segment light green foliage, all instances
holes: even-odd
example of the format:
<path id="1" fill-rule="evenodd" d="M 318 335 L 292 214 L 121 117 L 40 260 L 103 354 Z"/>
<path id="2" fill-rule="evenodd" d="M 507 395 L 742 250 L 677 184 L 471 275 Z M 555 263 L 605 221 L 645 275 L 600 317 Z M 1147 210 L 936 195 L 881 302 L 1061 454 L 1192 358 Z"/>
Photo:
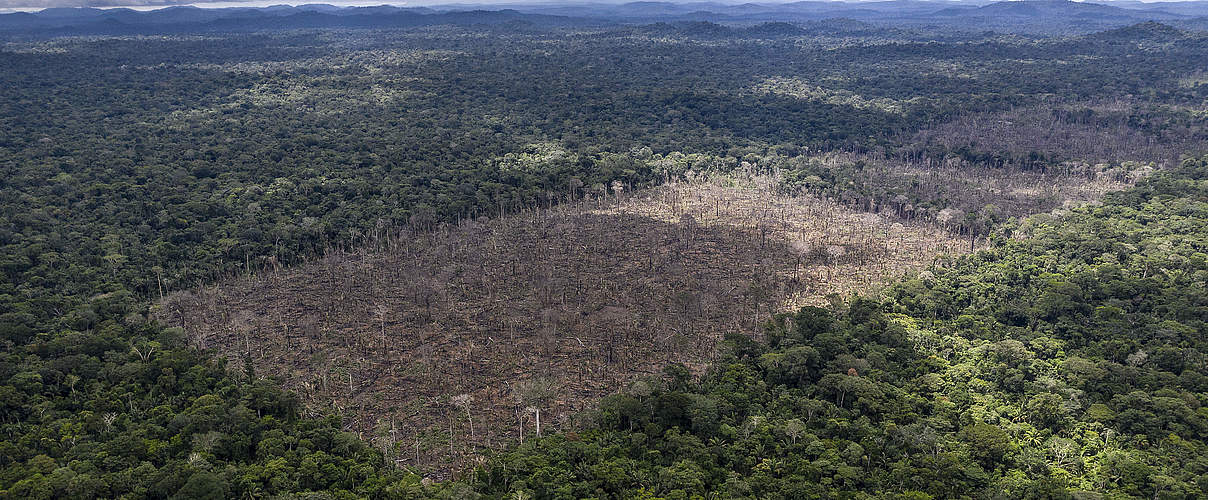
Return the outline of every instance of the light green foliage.
<path id="1" fill-rule="evenodd" d="M 883 302 L 854 298 L 840 310 L 809 308 L 768 322 L 765 345 L 737 335 L 727 339 L 729 354 L 693 386 L 663 384 L 642 400 L 605 400 L 604 419 L 579 442 L 546 439 L 537 446 L 507 453 L 479 474 L 484 493 L 521 478 L 539 497 L 558 488 L 580 497 L 615 491 L 617 485 L 577 473 L 583 463 L 627 461 L 637 477 L 659 477 L 643 492 L 670 497 L 726 491 L 739 498 L 883 497 L 888 498 L 1096 498 L 1095 492 L 1114 498 L 1193 498 L 1208 495 L 1208 418 L 1204 352 L 1208 351 L 1208 265 L 1197 257 L 1208 238 L 1208 158 L 1188 161 L 1174 172 L 1157 174 L 1132 190 L 1110 196 L 1102 205 L 1072 211 L 1059 219 L 1039 218 L 1025 223 L 1028 233 L 891 288 Z M 535 456 L 555 458 L 551 467 L 574 475 L 572 482 L 544 483 L 540 472 L 525 465 Z M 686 407 L 711 399 L 718 410 L 704 427 Z M 681 444 L 690 438 L 709 445 L 688 454 Z M 797 364 L 819 368 L 794 371 Z"/>
<path id="2" fill-rule="evenodd" d="M 1164 155 L 1202 138 L 1204 85 L 1192 85 L 1206 64 L 1202 35 L 1177 36 L 1154 51 L 1120 33 L 1067 40 L 900 32 L 839 25 L 837 34 L 814 38 L 702 40 L 632 28 L 503 33 L 473 27 L 363 32 L 291 32 L 146 38 L 104 37 L 4 44 L 0 51 L 0 391 L 0 496 L 19 498 L 369 497 L 374 498 L 630 498 L 1035 497 L 1102 492 L 1118 497 L 1196 498 L 1208 494 L 1205 393 L 1205 226 L 1202 161 L 1092 207 L 1000 224 L 1037 206 L 1059 207 L 1063 198 L 1032 205 L 929 175 L 887 175 L 886 157 L 908 158 L 915 165 L 955 165 L 1012 179 L 1020 172 L 1134 179 L 1153 169 L 1128 163 L 1088 167 L 1106 148 L 1089 146 L 1071 152 L 1033 141 L 975 141 L 913 134 L 952 119 L 1026 118 L 1025 127 L 968 128 L 993 133 L 1036 129 L 1098 145 L 1106 130 Z M 884 300 L 855 299 L 832 308 L 807 308 L 772 323 L 763 344 L 739 335 L 726 340 L 727 354 L 698 382 L 682 367 L 669 369 L 663 380 L 602 400 L 596 425 L 575 436 L 555 435 L 507 449 L 465 480 L 434 486 L 388 462 L 335 417 L 303 416 L 295 398 L 252 368 L 210 358 L 179 331 L 147 321 L 151 300 L 233 273 L 298 263 L 332 247 L 383 242 L 396 227 L 429 230 L 441 223 L 593 196 L 613 196 L 667 179 L 718 171 L 782 171 L 785 186 L 903 219 L 926 217 L 978 238 L 1004 226 L 992 249 L 896 285 Z M 829 161 L 839 149 L 863 150 L 883 161 Z M 1143 107 L 1086 104 L 1115 99 Z"/>

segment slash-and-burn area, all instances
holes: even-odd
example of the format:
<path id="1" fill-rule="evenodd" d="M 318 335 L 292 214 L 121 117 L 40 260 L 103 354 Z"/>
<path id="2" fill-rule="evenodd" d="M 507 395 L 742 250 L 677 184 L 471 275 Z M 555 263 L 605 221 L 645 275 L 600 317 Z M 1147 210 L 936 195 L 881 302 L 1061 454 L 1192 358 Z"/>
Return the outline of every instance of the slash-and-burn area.
<path id="1" fill-rule="evenodd" d="M 197 347 L 219 351 L 234 361 L 249 355 L 258 373 L 279 377 L 315 414 L 335 410 L 351 428 L 376 442 L 397 464 L 449 471 L 469 462 L 481 447 L 496 448 L 518 439 L 566 427 L 577 412 L 643 374 L 656 373 L 670 361 L 699 367 L 716 355 L 717 340 L 728 332 L 753 332 L 773 312 L 876 286 L 892 277 L 928 265 L 941 255 L 967 251 L 970 243 L 926 222 L 904 222 L 852 210 L 816 197 L 779 195 L 776 179 L 721 177 L 669 184 L 653 189 L 414 233 L 407 232 L 359 252 L 335 252 L 310 264 L 231 280 L 169 297 L 160 311 L 162 321 L 183 327 Z"/>

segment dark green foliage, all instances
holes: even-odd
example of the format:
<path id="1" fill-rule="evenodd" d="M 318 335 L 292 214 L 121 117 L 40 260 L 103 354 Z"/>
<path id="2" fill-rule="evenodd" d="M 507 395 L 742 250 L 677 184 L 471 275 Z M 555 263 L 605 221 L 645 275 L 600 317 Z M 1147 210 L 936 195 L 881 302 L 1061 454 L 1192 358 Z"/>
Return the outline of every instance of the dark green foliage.
<path id="1" fill-rule="evenodd" d="M 202 492 L 218 499 L 252 494 L 269 495 L 312 490 L 376 495 L 392 484 L 414 482 L 408 474 L 384 468 L 380 453 L 345 431 L 336 417 L 319 420 L 299 418 L 296 401 L 267 379 L 233 378 L 221 361 L 210 360 L 172 341 L 173 330 L 161 332 L 167 342 L 127 340 L 145 338 L 155 330 L 135 331 L 108 321 L 93 335 L 64 332 L 45 336 L 25 349 L 55 355 L 44 362 L 33 354 L 23 360 L 6 353 L 0 374 L 0 413 L 12 438 L 0 442 L 0 465 L 4 471 L 0 481 L 14 498 L 147 496 L 197 498 Z"/>
<path id="2" fill-rule="evenodd" d="M 295 399 L 242 360 L 216 360 L 192 349 L 180 331 L 148 322 L 150 301 L 230 274 L 301 262 L 332 246 L 382 242 L 398 227 L 426 230 L 448 221 L 528 208 L 655 183 L 686 172 L 785 169 L 785 188 L 809 190 L 864 209 L 895 202 L 897 215 L 961 206 L 958 194 L 921 186 L 871 182 L 867 164 L 797 161 L 819 150 L 848 149 L 939 161 L 956 158 L 990 168 L 1059 171 L 1063 160 L 1099 160 L 1046 151 L 995 150 L 912 143 L 910 132 L 959 116 L 1068 99 L 1148 98 L 1139 110 L 1099 116 L 1080 104 L 1055 109 L 1052 117 L 1063 125 L 1123 126 L 1148 143 L 1197 135 L 1207 86 L 1177 80 L 1205 68 L 1204 36 L 1190 33 L 1160 40 L 1134 30 L 1076 39 L 1034 40 L 989 36 L 921 44 L 866 28 L 814 38 L 662 39 L 634 29 L 518 33 L 449 28 L 365 33 L 291 32 L 210 37 L 65 39 L 0 49 L 0 370 L 0 495 L 13 498 L 255 498 L 315 493 L 343 497 L 509 496 L 522 489 L 545 499 L 629 496 L 802 498 L 870 494 L 907 498 L 968 496 L 1057 497 L 1080 488 L 1143 497 L 1191 498 L 1206 495 L 1205 255 L 1204 162 L 1192 162 L 1086 210 L 1009 225 L 994 249 L 893 287 L 886 300 L 852 299 L 845 307 L 804 309 L 771 322 L 764 343 L 738 334 L 726 338 L 728 355 L 697 382 L 679 365 L 639 390 L 602 400 L 593 429 L 524 444 L 503 454 L 468 480 L 428 489 L 330 416 L 302 415 Z M 828 95 L 800 98 L 752 88 L 779 76 L 826 84 Z M 979 203 L 952 228 L 976 236 L 1004 223 L 1002 214 Z"/>
<path id="3" fill-rule="evenodd" d="M 953 498 L 1072 498 L 1077 491 L 1096 491 L 1122 498 L 1194 498 L 1208 495 L 1208 412 L 1204 380 L 1208 335 L 1208 161 L 1207 157 L 1154 177 L 1104 203 L 1059 216 L 1036 216 L 1005 230 L 1023 238 L 1000 239 L 997 246 L 894 286 L 884 302 L 855 297 L 839 310 L 808 307 L 768 323 L 766 346 L 740 337 L 727 338 L 728 355 L 705 374 L 698 385 L 651 382 L 656 389 L 648 395 L 617 395 L 603 403 L 596 425 L 573 441 L 554 436 L 505 454 L 477 475 L 483 492 L 500 498 L 522 489 L 541 499 L 571 496 L 688 498 L 712 492 L 735 498 Z"/>

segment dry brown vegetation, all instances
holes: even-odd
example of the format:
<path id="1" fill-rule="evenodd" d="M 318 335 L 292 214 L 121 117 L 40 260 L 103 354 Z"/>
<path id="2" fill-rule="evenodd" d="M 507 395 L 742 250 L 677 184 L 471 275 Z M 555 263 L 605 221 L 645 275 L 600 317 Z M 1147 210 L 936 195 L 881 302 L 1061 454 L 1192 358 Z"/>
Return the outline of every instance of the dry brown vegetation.
<path id="1" fill-rule="evenodd" d="M 1160 167 L 1174 166 L 1182 155 L 1203 151 L 1208 147 L 1208 137 L 1205 133 L 1202 118 L 1192 110 L 1170 106 L 1164 107 L 1131 98 L 1092 102 L 1062 102 L 1019 107 L 1008 111 L 965 115 L 951 122 L 917 132 L 908 141 L 924 148 L 939 146 L 950 149 L 965 149 L 986 154 L 986 160 L 992 163 L 1029 163 L 1029 155 L 1042 155 L 1050 160 L 1080 164 L 1135 162 L 1154 162 Z"/>
<path id="2" fill-rule="evenodd" d="M 1002 220 L 1082 205 L 1099 199 L 1107 193 L 1124 189 L 1156 170 L 1147 165 L 1067 164 L 1061 169 L 1043 171 L 996 167 L 970 162 L 958 156 L 935 159 L 928 157 L 913 159 L 866 153 L 832 152 L 794 160 L 814 164 L 823 169 L 843 169 L 859 163 L 860 184 L 847 190 L 830 188 L 815 189 L 806 178 L 793 183 L 803 191 L 832 196 L 853 209 L 872 212 L 907 220 L 927 219 L 954 230 L 960 229 L 941 214 L 978 212 L 991 204 L 997 218 Z"/>
<path id="3" fill-rule="evenodd" d="M 625 196 L 619 188 L 606 198 L 456 225 L 429 232 L 404 232 L 362 252 L 336 252 L 308 265 L 234 279 L 194 291 L 175 293 L 162 304 L 160 319 L 184 328 L 196 345 L 239 359 L 249 354 L 259 373 L 279 376 L 315 413 L 335 408 L 351 427 L 371 438 L 397 463 L 444 471 L 466 463 L 479 447 L 495 447 L 530 434 L 563 427 L 575 413 L 639 375 L 656 372 L 669 361 L 697 367 L 713 358 L 717 339 L 727 332 L 750 332 L 773 311 L 824 300 L 827 294 L 869 290 L 889 278 L 970 247 L 937 226 L 855 211 L 811 196 L 788 197 L 777 194 L 778 179 L 766 177 L 716 177 L 675 183 Z"/>

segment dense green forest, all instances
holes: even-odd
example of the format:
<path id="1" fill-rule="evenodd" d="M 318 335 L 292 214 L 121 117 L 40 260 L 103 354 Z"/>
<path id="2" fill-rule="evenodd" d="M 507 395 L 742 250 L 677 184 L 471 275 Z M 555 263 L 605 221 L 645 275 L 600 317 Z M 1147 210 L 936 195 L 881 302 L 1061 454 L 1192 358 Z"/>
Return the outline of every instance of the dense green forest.
<path id="1" fill-rule="evenodd" d="M 591 426 L 578 433 L 531 442 L 502 456 L 472 478 L 481 491 L 500 498 L 521 490 L 537 498 L 703 498 L 711 492 L 721 498 L 1100 498 L 1190 498 L 1208 495 L 1208 409 L 1205 405 L 1208 357 L 1208 156 L 1109 197 L 1104 203 L 1058 216 L 1040 215 L 1003 228 L 995 247 L 900 282 L 881 299 L 855 297 L 828 308 L 808 307 L 769 322 L 762 342 L 739 336 L 727 339 L 728 355 L 696 382 L 683 367 L 669 366 L 665 377 L 635 382 L 626 392 L 603 400 Z"/>
<path id="2" fill-rule="evenodd" d="M 12 498 L 255 498 L 312 492 L 318 497 L 690 497 L 697 495 L 786 498 L 872 495 L 1037 497 L 1082 489 L 1136 497 L 1191 498 L 1208 494 L 1205 357 L 1205 160 L 1178 164 L 1179 155 L 1203 150 L 1208 35 L 1149 24 L 1080 37 L 1042 38 L 989 34 L 931 43 L 887 29 L 755 37 L 700 34 L 701 25 L 538 30 L 473 27 L 370 31 L 301 31 L 199 36 L 66 38 L 0 45 L 0 383 L 0 495 Z M 235 274 L 297 264 L 333 248 L 375 243 L 394 233 L 648 186 L 679 176 L 741 169 L 783 172 L 786 191 L 804 191 L 892 217 L 936 219 L 958 234 L 992 239 L 992 248 L 897 284 L 881 298 L 850 298 L 776 319 L 765 332 L 727 339 L 728 356 L 698 379 L 674 365 L 663 380 L 643 380 L 603 402 L 581 432 L 528 441 L 454 481 L 427 485 L 420 471 L 399 470 L 334 414 L 306 408 L 251 364 L 194 350 L 183 333 L 150 320 L 154 300 Z M 957 184 L 939 186 L 905 179 L 895 164 L 921 170 L 941 165 L 980 176 L 1049 175 L 1053 178 L 1135 180 L 1155 168 L 1150 180 L 1090 207 L 1013 220 L 1062 207 L 1064 197 L 1008 204 Z M 1000 123 L 1012 113 L 1069 133 L 1056 143 L 953 122 Z M 1119 136 L 1146 148 L 1104 148 Z"/>

